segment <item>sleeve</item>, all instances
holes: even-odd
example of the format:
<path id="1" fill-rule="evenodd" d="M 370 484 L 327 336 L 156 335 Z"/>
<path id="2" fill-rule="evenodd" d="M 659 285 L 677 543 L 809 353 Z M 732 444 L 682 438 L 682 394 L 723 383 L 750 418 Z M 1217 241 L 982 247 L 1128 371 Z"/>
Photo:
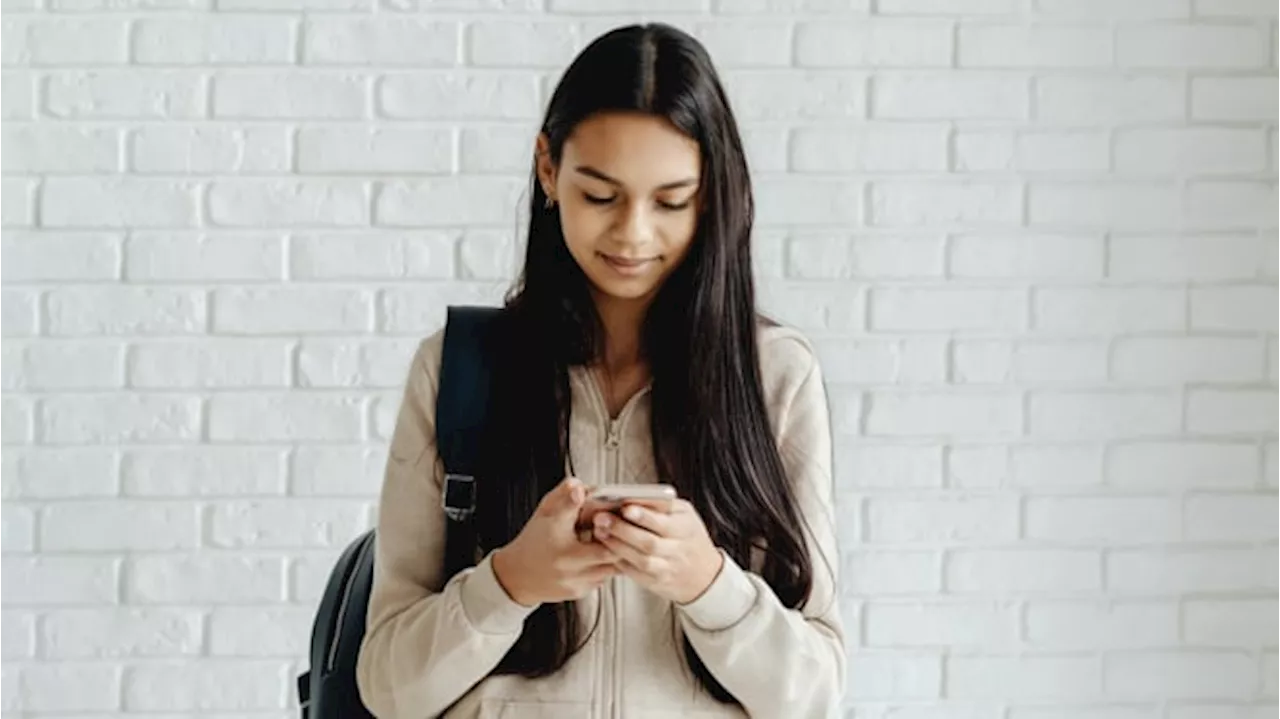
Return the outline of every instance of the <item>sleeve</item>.
<path id="1" fill-rule="evenodd" d="M 491 671 L 519 638 L 524 619 L 534 610 L 513 601 L 495 578 L 490 555 L 441 586 L 444 563 L 445 520 L 442 507 L 442 474 L 435 444 L 434 407 L 443 338 L 439 333 L 422 343 L 415 354 L 396 423 L 379 500 L 374 572 L 365 633 L 357 660 L 357 683 L 362 701 L 379 719 L 418 719 L 440 715 Z"/>
<path id="2" fill-rule="evenodd" d="M 779 447 L 788 479 L 795 489 L 813 569 L 813 583 L 809 599 L 798 610 L 785 607 L 762 577 L 744 569 L 726 555 L 721 572 L 702 596 L 678 608 L 682 628 L 696 652 L 714 676 L 739 700 L 750 716 L 821 718 L 838 716 L 844 690 L 846 657 L 837 586 L 839 561 L 834 521 L 829 410 L 819 365 L 808 346 L 789 342 L 797 350 L 789 375 L 802 377 L 778 418 Z"/>

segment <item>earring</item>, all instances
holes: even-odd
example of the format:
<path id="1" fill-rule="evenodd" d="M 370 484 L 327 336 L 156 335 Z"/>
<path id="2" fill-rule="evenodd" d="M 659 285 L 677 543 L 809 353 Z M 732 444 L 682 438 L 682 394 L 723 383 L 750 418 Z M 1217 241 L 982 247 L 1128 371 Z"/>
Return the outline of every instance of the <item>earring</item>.
<path id="1" fill-rule="evenodd" d="M 545 198 L 544 207 L 547 209 L 551 209 L 555 204 L 555 199 L 549 195 Z"/>

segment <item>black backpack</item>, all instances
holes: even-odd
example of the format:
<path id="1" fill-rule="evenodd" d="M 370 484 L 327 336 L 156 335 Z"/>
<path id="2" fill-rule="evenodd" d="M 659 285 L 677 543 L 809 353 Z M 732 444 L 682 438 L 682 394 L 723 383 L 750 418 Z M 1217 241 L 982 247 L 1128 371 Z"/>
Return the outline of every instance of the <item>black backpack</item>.
<path id="1" fill-rule="evenodd" d="M 484 307 L 448 307 L 436 406 L 436 440 L 445 471 L 443 512 L 446 516 L 445 578 L 474 563 L 475 537 L 471 517 L 474 507 L 474 465 L 489 395 L 490 353 L 486 345 L 499 309 Z M 373 719 L 372 713 L 362 704 L 356 684 L 356 665 L 359 648 L 366 629 L 366 614 L 373 575 L 375 530 L 370 529 L 349 544 L 337 561 L 329 577 L 313 623 L 310 651 L 310 668 L 296 679 L 302 719 Z"/>

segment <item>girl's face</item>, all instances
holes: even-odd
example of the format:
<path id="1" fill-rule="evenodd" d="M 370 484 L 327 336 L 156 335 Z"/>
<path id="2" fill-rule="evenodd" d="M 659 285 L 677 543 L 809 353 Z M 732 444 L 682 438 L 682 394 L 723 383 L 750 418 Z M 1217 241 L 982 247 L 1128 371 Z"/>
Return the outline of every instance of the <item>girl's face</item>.
<path id="1" fill-rule="evenodd" d="M 701 160 L 698 144 L 661 117 L 637 113 L 614 112 L 597 114 L 580 123 L 566 140 L 558 168 L 550 160 L 545 136 L 538 137 L 538 175 L 546 194 L 556 200 L 567 248 L 591 283 L 596 299 L 648 302 L 687 254 L 697 227 Z"/>

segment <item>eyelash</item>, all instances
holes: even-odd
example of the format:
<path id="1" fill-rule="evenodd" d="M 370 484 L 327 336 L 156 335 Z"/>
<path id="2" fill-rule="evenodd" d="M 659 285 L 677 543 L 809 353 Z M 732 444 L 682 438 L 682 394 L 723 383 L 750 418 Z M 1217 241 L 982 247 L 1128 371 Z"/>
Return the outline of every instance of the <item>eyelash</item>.
<path id="1" fill-rule="evenodd" d="M 588 193 L 583 193 L 584 199 L 591 204 L 603 206 L 612 203 L 617 197 L 600 197 L 592 195 Z M 692 200 L 688 200 L 683 203 L 677 204 L 666 203 L 659 201 L 657 204 L 661 209 L 669 211 L 678 211 L 688 208 Z"/>

